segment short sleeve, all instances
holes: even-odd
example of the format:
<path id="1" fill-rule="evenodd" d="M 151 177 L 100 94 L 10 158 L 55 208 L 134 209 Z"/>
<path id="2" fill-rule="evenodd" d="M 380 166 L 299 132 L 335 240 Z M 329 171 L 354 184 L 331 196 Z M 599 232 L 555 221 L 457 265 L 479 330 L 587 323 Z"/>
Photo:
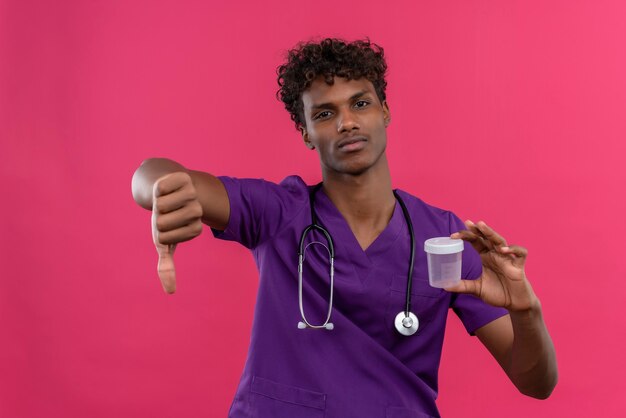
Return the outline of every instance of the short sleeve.
<path id="1" fill-rule="evenodd" d="M 235 241 L 240 243 L 249 249 L 253 249 L 273 236 L 301 210 L 305 208 L 307 195 L 307 185 L 297 176 L 289 177 L 279 184 L 260 179 L 243 179 L 224 176 L 220 176 L 219 179 L 225 187 L 229 199 L 230 213 L 228 224 L 224 231 L 212 229 L 214 236 L 219 239 Z"/>
<path id="2" fill-rule="evenodd" d="M 509 313 L 506 309 L 489 305 L 473 295 L 461 294 L 453 294 L 450 305 L 463 324 L 469 334 L 474 335 L 476 330 L 498 318 Z M 473 280 L 479 278 L 482 273 L 482 263 L 479 255 L 469 242 L 464 242 L 464 248 L 462 262 L 462 278 L 468 280 Z M 450 234 L 457 232 L 466 228 L 463 222 L 454 214 L 450 212 Z"/>

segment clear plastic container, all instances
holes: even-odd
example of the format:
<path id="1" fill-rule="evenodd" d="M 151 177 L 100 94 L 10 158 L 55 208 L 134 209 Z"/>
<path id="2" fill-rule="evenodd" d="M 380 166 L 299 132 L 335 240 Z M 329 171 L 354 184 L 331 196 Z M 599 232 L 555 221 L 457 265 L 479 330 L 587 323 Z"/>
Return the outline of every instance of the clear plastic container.
<path id="1" fill-rule="evenodd" d="M 462 252 L 464 248 L 464 244 L 463 240 L 446 237 L 437 237 L 426 240 L 424 246 L 424 250 L 427 254 L 427 259 L 429 275 L 429 282 L 432 287 L 441 288 L 448 287 L 460 282 L 461 278 L 462 260 Z"/>

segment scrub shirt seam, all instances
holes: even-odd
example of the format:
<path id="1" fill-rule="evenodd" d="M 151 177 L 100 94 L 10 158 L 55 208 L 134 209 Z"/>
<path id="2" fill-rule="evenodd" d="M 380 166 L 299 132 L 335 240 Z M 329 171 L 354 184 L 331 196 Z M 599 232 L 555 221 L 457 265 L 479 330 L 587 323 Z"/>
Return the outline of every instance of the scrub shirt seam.
<path id="1" fill-rule="evenodd" d="M 266 238 L 256 244 L 254 248 L 256 249 L 271 242 L 293 223 L 298 217 L 301 213 L 306 207 L 304 204 L 294 215 L 287 223 L 285 223 L 283 227 L 279 229 L 277 229 L 275 233 L 266 237 Z M 263 209 L 265 212 L 266 206 L 265 204 Z"/>
<path id="2" fill-rule="evenodd" d="M 506 315 L 510 315 L 509 311 L 504 312 L 494 311 L 492 315 L 490 315 L 486 321 L 483 319 L 479 321 L 475 321 L 477 318 L 477 316 L 472 316 L 472 318 L 475 322 L 473 323 L 471 328 L 466 330 L 470 336 L 475 336 L 475 332 L 479 329 L 496 320 Z"/>
<path id="3" fill-rule="evenodd" d="M 217 178 L 222 184 L 226 192 L 229 203 L 229 217 L 227 221 L 226 225 L 223 230 L 221 230 L 211 227 L 210 228 L 216 238 L 221 239 L 219 238 L 225 237 L 225 239 L 235 239 L 236 241 L 241 243 L 241 239 L 235 231 L 237 230 L 233 225 L 233 223 L 237 222 L 236 217 L 233 212 L 236 211 L 241 211 L 238 207 L 231 204 L 232 200 L 231 187 L 234 187 L 230 184 L 225 183 L 232 183 L 233 178 L 228 176 L 217 176 Z M 235 186 L 241 188 L 241 184 L 235 184 Z M 242 245 L 246 245 L 242 243 Z"/>
<path id="4" fill-rule="evenodd" d="M 258 237 L 262 234 L 260 232 L 261 230 L 264 217 L 267 206 L 267 197 L 269 193 L 262 193 L 264 194 L 263 199 L 262 210 L 260 215 L 258 219 L 260 220 L 258 228 L 256 232 L 256 236 Z M 254 248 L 258 247 L 263 242 L 257 242 L 254 246 Z M 265 179 L 261 179 L 261 180 L 266 181 Z"/>

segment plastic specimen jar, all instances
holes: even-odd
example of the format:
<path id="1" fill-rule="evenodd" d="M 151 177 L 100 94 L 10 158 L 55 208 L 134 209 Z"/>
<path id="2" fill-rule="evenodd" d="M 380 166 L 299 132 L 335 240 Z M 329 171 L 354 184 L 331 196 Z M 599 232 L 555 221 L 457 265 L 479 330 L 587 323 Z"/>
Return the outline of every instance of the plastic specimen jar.
<path id="1" fill-rule="evenodd" d="M 427 260 L 429 275 L 429 282 L 432 287 L 441 288 L 448 287 L 460 282 L 461 278 L 462 258 L 462 252 L 464 248 L 464 242 L 460 239 L 452 239 L 448 237 L 437 237 L 426 240 L 424 244 L 424 250 L 427 254 Z"/>

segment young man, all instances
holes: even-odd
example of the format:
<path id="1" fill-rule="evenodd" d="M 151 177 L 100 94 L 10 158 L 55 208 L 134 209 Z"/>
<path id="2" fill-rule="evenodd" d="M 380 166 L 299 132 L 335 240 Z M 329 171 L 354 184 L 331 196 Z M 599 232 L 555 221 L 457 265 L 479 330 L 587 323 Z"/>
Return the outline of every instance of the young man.
<path id="1" fill-rule="evenodd" d="M 153 238 L 160 256 L 158 271 L 165 291 L 175 291 L 175 274 L 172 256 L 175 245 L 200 235 L 203 223 L 211 227 L 218 238 L 238 241 L 253 252 L 261 277 L 248 357 L 229 417 L 436 417 L 437 375 L 448 308 L 454 309 L 470 333 L 477 335 L 522 393 L 539 398 L 547 398 L 558 381 L 554 349 L 542 318 L 541 306 L 524 273 L 526 249 L 510 244 L 483 222 L 463 224 L 453 213 L 430 206 L 407 192 L 392 189 L 386 153 L 386 129 L 392 119 L 385 95 L 385 63 L 382 48 L 367 41 L 346 42 L 327 38 L 319 43 L 301 44 L 289 53 L 287 63 L 278 69 L 279 94 L 309 149 L 318 151 L 324 181 L 317 187 L 307 185 L 297 176 L 288 177 L 279 184 L 258 180 L 221 177 L 189 169 L 167 159 L 148 159 L 138 169 L 133 178 L 133 195 L 140 206 L 152 210 Z M 430 287 L 423 245 L 427 238 L 449 236 L 467 241 L 463 255 L 462 283 L 445 290 Z M 304 253 L 298 266 L 296 251 Z M 409 273 L 412 281 L 407 305 Z M 411 262 L 412 236 L 415 260 Z M 328 258 L 334 252 L 333 266 Z"/>

